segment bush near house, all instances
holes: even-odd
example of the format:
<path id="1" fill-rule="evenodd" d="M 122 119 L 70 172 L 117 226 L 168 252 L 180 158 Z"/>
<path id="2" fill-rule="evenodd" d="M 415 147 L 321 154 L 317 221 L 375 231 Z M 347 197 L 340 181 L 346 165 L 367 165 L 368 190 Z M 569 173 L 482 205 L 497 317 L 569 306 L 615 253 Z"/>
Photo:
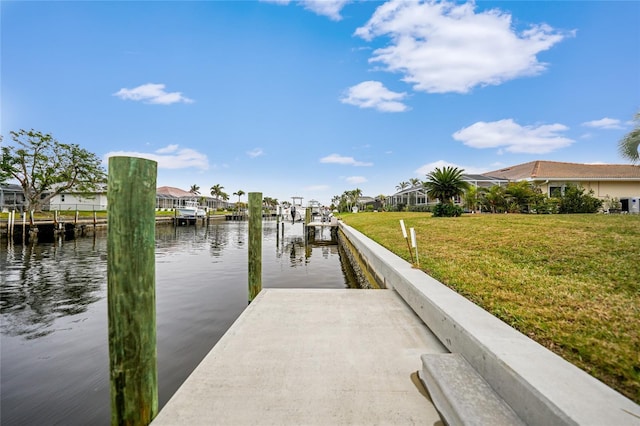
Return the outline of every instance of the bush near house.
<path id="1" fill-rule="evenodd" d="M 344 221 L 408 261 L 410 256 L 398 221 L 403 219 L 407 227 L 415 229 L 419 249 L 420 269 L 517 329 L 636 402 L 640 403 L 640 369 L 638 365 L 640 345 L 640 263 L 637 256 L 640 243 L 640 215 L 574 215 L 471 214 L 445 220 L 433 218 L 425 213 L 390 213 L 346 215 L 342 217 Z"/>

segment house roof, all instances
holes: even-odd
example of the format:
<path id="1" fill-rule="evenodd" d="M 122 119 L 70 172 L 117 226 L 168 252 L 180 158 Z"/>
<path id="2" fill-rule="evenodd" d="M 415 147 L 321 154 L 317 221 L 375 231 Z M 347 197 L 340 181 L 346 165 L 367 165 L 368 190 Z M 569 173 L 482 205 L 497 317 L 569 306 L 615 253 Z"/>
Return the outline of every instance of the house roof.
<path id="1" fill-rule="evenodd" d="M 464 174 L 461 176 L 463 181 L 470 182 L 488 182 L 498 184 L 507 180 L 508 179 L 490 176 L 486 175 L 478 174 Z"/>
<path id="2" fill-rule="evenodd" d="M 162 186 L 157 188 L 156 192 L 158 195 L 162 195 L 174 197 L 178 198 L 185 197 L 197 197 L 192 193 L 188 192 L 178 188 L 166 186 Z"/>
<path id="3" fill-rule="evenodd" d="M 514 181 L 521 180 L 571 179 L 578 180 L 584 180 L 588 179 L 597 180 L 640 180 L 640 166 L 630 165 L 606 164 L 587 164 L 547 161 L 538 160 L 509 167 L 485 173 L 485 176 L 507 179 Z"/>
<path id="4" fill-rule="evenodd" d="M 22 193 L 23 191 L 22 186 L 15 184 L 3 184 L 1 185 L 0 186 L 0 190 L 6 192 L 17 192 Z"/>

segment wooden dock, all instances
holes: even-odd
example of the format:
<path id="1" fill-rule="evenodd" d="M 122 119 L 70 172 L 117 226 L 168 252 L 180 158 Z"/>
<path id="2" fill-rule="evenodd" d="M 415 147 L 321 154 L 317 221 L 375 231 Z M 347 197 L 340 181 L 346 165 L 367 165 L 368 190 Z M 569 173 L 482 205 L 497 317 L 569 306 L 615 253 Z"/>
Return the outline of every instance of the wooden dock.
<path id="1" fill-rule="evenodd" d="M 312 221 L 305 225 L 305 235 L 308 241 L 316 241 L 317 228 L 321 229 L 330 228 L 331 241 L 337 241 L 338 225 L 337 219 L 331 221 L 323 221 L 325 222 Z"/>

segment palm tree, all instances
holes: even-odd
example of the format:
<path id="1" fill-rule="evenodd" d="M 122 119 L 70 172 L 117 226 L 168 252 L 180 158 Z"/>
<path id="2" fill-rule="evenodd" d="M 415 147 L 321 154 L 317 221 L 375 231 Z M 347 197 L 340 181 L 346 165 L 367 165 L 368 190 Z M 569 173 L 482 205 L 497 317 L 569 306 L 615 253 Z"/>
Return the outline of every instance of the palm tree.
<path id="1" fill-rule="evenodd" d="M 629 159 L 633 163 L 640 162 L 640 154 L 639 150 L 640 146 L 640 111 L 634 115 L 635 128 L 632 130 L 619 141 L 619 153 L 625 158 Z"/>
<path id="2" fill-rule="evenodd" d="M 199 193 L 200 188 L 197 184 L 193 184 L 195 185 L 192 185 L 189 191 L 191 193 L 195 195 L 200 195 L 200 191 Z"/>
<path id="3" fill-rule="evenodd" d="M 241 205 L 240 202 L 240 197 L 242 197 L 245 193 L 242 189 L 238 189 L 238 191 L 233 193 L 233 195 L 237 195 L 238 197 L 238 207 L 239 209 Z"/>
<path id="4" fill-rule="evenodd" d="M 215 184 L 210 188 L 210 192 L 212 196 L 216 199 L 218 207 L 219 207 L 219 201 L 221 196 L 224 192 L 223 191 L 224 187 L 219 184 Z"/>
<path id="5" fill-rule="evenodd" d="M 465 192 L 464 199 L 464 203 L 467 208 L 473 212 L 477 211 L 478 203 L 478 195 L 479 191 L 477 186 L 470 186 L 468 190 Z"/>
<path id="6" fill-rule="evenodd" d="M 338 208 L 339 205 L 341 200 L 341 197 L 337 195 L 335 195 L 331 200 L 332 205 L 334 208 Z"/>
<path id="7" fill-rule="evenodd" d="M 530 182 L 526 181 L 521 181 L 519 182 L 510 182 L 506 188 L 505 193 L 509 198 L 509 204 L 513 204 L 519 212 L 528 212 L 531 202 L 534 198 L 535 194 L 534 189 Z"/>
<path id="8" fill-rule="evenodd" d="M 264 197 L 263 200 L 264 207 L 273 208 L 278 205 L 278 200 L 270 197 Z"/>
<path id="9" fill-rule="evenodd" d="M 362 207 L 360 202 L 359 204 L 359 201 L 362 196 L 362 190 L 358 188 L 357 188 L 353 190 L 353 195 L 356 205 L 358 205 L 358 206 L 361 211 Z"/>
<path id="10" fill-rule="evenodd" d="M 410 186 L 409 182 L 403 181 L 396 186 L 396 190 L 401 191 L 409 187 Z"/>
<path id="11" fill-rule="evenodd" d="M 506 189 L 499 185 L 494 185 L 487 189 L 485 188 L 482 189 L 481 198 L 481 203 L 489 210 L 493 213 L 501 212 L 505 210 L 507 205 L 506 194 Z"/>
<path id="12" fill-rule="evenodd" d="M 430 198 L 437 198 L 442 204 L 453 204 L 453 197 L 462 195 L 469 186 L 467 182 L 462 180 L 463 170 L 456 167 L 445 166 L 441 169 L 437 168 L 433 171 L 427 174 L 427 181 L 422 184 Z"/>
<path id="13" fill-rule="evenodd" d="M 410 178 L 409 181 L 413 189 L 414 188 L 418 186 L 421 185 L 422 181 L 420 179 L 416 178 Z M 414 206 L 417 202 L 417 195 L 415 191 L 411 191 L 413 192 L 409 195 L 409 204 L 411 204 L 411 194 L 413 194 L 414 202 Z"/>
<path id="14" fill-rule="evenodd" d="M 401 181 L 396 187 L 396 190 L 400 192 L 409 187 L 410 185 L 410 183 L 405 181 Z"/>
<path id="15" fill-rule="evenodd" d="M 233 195 L 237 195 L 238 197 L 238 203 L 240 203 L 240 197 L 246 193 L 242 190 L 238 190 L 238 191 L 233 193 Z"/>

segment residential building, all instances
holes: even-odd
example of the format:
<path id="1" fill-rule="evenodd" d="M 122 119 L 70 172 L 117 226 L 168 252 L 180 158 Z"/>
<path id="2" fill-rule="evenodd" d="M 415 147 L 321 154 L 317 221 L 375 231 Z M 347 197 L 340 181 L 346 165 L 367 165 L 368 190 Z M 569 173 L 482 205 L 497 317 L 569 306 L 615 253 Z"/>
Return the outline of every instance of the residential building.
<path id="1" fill-rule="evenodd" d="M 614 198 L 620 200 L 622 212 L 640 213 L 640 166 L 625 164 L 588 164 L 548 161 L 538 160 L 487 172 L 484 176 L 501 179 L 505 179 L 512 182 L 527 181 L 539 187 L 543 193 L 549 196 L 557 196 L 563 193 L 565 187 L 570 183 L 593 191 L 595 197 L 605 200 Z"/>
<path id="2" fill-rule="evenodd" d="M 50 200 L 48 206 L 43 206 L 44 210 L 56 211 L 54 210 L 63 211 L 75 210 L 84 211 L 103 211 L 107 209 L 107 200 L 106 185 L 98 191 L 89 193 L 85 192 L 66 191 L 53 196 Z"/>
<path id="3" fill-rule="evenodd" d="M 4 212 L 13 211 L 23 211 L 25 203 L 25 198 L 23 190 L 21 186 L 16 184 L 2 184 L 0 187 L 0 211 Z"/>

